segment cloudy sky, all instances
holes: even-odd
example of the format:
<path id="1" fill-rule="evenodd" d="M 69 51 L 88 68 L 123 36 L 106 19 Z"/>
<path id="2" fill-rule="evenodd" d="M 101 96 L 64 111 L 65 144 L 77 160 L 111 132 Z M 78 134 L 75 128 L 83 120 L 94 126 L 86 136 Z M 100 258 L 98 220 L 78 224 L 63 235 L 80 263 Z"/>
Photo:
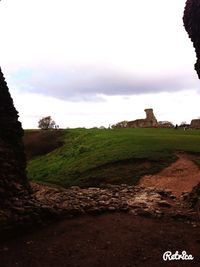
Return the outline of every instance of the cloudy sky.
<path id="1" fill-rule="evenodd" d="M 200 83 L 193 68 L 196 59 L 193 47 L 183 27 L 182 19 L 185 0 L 170 0 L 166 1 L 154 0 L 31 0 L 1 0 L 0 5 L 0 17 L 1 37 L 0 50 L 1 66 L 18 110 L 24 128 L 36 128 L 39 118 L 49 115 L 62 127 L 80 127 L 107 126 L 122 120 L 132 120 L 145 117 L 144 108 L 153 108 L 158 120 L 167 120 L 178 123 L 200 117 L 199 105 L 200 101 Z"/>

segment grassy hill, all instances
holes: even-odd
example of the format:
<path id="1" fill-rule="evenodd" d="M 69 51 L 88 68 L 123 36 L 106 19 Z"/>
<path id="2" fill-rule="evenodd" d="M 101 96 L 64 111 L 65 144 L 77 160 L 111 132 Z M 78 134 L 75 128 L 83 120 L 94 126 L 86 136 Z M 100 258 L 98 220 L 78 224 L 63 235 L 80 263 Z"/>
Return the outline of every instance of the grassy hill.
<path id="1" fill-rule="evenodd" d="M 155 173 L 176 159 L 175 153 L 178 151 L 183 151 L 196 153 L 200 153 L 200 131 L 192 130 L 184 131 L 181 129 L 107 129 L 67 129 L 67 130 L 48 132 L 50 131 L 27 131 L 25 135 L 25 143 L 29 160 L 27 170 L 29 179 L 37 182 L 58 184 L 66 187 L 74 185 L 78 185 L 83 187 L 90 186 L 99 186 L 100 184 L 111 183 L 117 184 L 121 183 L 136 184 L 141 175 Z M 31 154 L 32 150 L 36 152 Z"/>

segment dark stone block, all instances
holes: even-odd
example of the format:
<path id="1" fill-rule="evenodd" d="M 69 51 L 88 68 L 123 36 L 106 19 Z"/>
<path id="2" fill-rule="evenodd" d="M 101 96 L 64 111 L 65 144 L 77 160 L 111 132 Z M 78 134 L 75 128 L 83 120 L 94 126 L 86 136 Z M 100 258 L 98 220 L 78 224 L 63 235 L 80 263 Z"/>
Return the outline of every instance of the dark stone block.
<path id="1" fill-rule="evenodd" d="M 1 198 L 0 205 L 1 210 L 7 202 L 12 200 L 11 198 L 19 196 L 21 197 L 30 193 L 30 188 L 26 176 L 26 161 L 24 151 L 24 147 L 22 142 L 23 130 L 21 124 L 18 120 L 18 113 L 13 105 L 13 101 L 10 95 L 7 84 L 0 69 L 0 171 L 1 169 L 0 178 L 0 194 Z"/>
<path id="2" fill-rule="evenodd" d="M 197 61 L 195 65 L 195 69 L 197 72 L 199 79 L 200 77 L 200 0 L 187 0 L 186 3 L 183 19 L 184 24 L 186 31 L 187 31 L 190 38 L 193 43 L 193 47 L 194 46 L 197 58 Z"/>

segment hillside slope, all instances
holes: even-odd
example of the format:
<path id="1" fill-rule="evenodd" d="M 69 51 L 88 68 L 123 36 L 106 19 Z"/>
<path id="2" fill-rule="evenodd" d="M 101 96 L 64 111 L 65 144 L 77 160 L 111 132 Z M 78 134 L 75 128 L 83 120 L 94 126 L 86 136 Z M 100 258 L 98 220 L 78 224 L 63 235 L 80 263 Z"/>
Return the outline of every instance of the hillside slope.
<path id="1" fill-rule="evenodd" d="M 169 129 L 74 129 L 62 130 L 62 141 L 58 148 L 44 155 L 36 157 L 29 161 L 27 171 L 30 180 L 45 183 L 51 183 L 67 187 L 74 185 L 78 185 L 83 187 L 92 186 L 99 186 L 100 184 L 111 183 L 118 184 L 122 183 L 135 184 L 142 175 L 154 173 L 160 170 L 176 159 L 175 153 L 180 151 L 196 153 L 200 153 L 200 131 L 187 130 L 189 131 Z"/>

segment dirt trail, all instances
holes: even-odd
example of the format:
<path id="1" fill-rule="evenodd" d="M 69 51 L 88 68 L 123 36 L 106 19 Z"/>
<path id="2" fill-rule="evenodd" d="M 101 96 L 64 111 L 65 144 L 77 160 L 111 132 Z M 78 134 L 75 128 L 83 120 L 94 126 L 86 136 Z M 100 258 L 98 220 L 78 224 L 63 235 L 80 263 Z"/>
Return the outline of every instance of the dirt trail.
<path id="1" fill-rule="evenodd" d="M 95 216 L 83 216 L 69 220 L 65 220 L 49 226 L 32 233 L 4 242 L 0 242 L 0 266 L 3 267 L 101 267 L 158 267 L 163 266 L 176 267 L 183 267 L 200 266 L 200 259 L 199 255 L 200 247 L 200 234 L 199 227 L 194 227 L 190 224 L 178 221 L 163 220 L 141 217 L 123 213 L 114 213 Z M 172 261 L 164 262 L 162 258 L 164 252 L 169 251 L 182 253 L 183 249 L 194 256 L 194 261 Z"/>
<path id="2" fill-rule="evenodd" d="M 167 189 L 171 190 L 174 195 L 179 196 L 182 194 L 180 193 L 187 191 L 187 192 L 192 190 L 192 188 L 200 182 L 200 170 L 197 165 L 193 162 L 194 156 L 189 155 L 185 154 L 179 154 L 178 156 L 178 160 L 174 163 L 157 174 L 155 175 L 146 175 L 140 179 L 139 185 L 141 186 L 148 187 L 153 187 Z"/>

